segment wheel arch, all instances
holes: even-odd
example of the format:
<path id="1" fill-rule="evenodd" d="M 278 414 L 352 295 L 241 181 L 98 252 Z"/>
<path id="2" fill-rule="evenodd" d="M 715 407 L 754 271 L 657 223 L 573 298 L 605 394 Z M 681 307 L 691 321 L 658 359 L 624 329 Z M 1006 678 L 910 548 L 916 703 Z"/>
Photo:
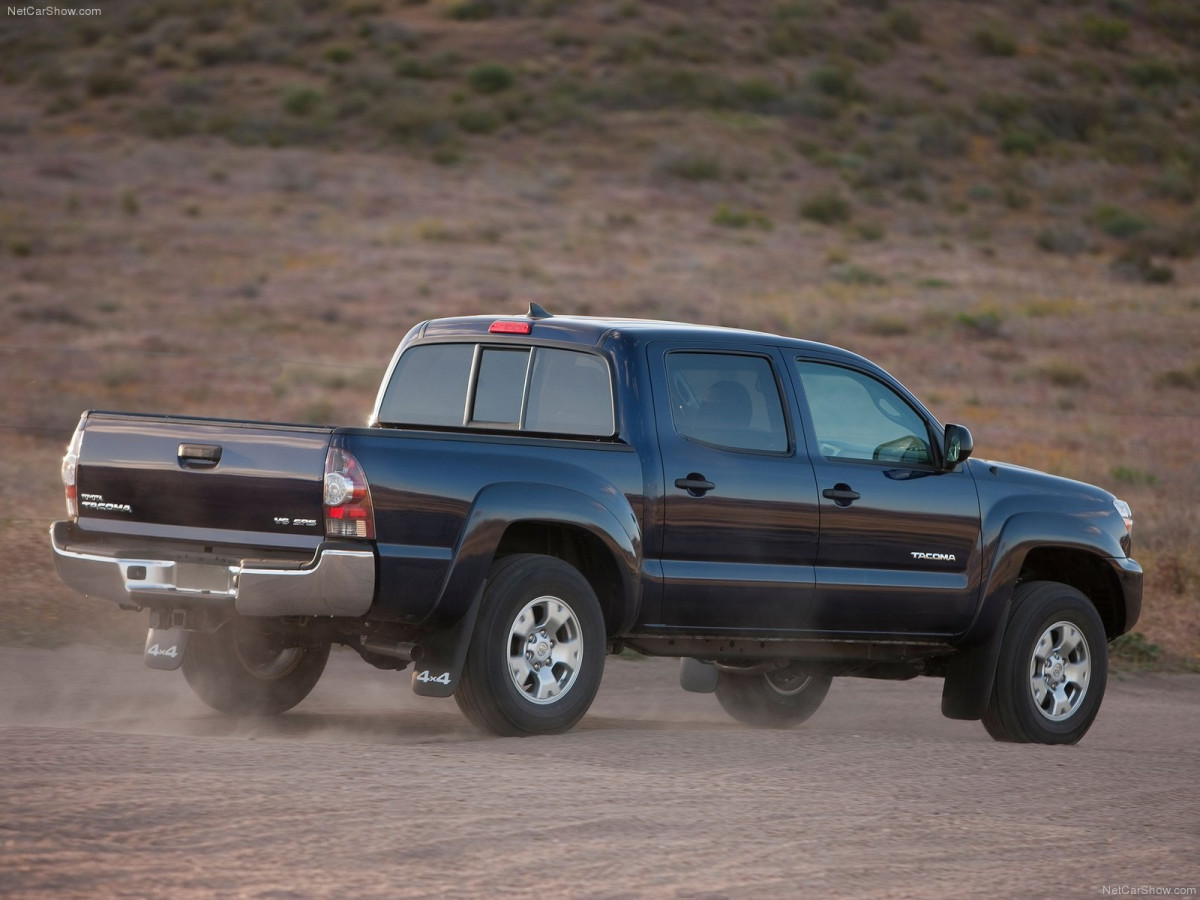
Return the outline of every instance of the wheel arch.
<path id="1" fill-rule="evenodd" d="M 1080 549 L 1056 546 L 1032 548 L 1025 557 L 1017 583 L 1042 580 L 1064 583 L 1079 590 L 1097 608 L 1109 642 L 1126 630 L 1126 612 L 1121 585 L 1112 569 L 1097 555 Z"/>
<path id="2" fill-rule="evenodd" d="M 1078 589 L 1095 605 L 1110 641 L 1132 625 L 1140 608 L 1140 594 L 1131 598 L 1111 562 L 1123 556 L 1123 551 L 1108 535 L 1095 529 L 1084 518 L 1063 514 L 1024 513 L 1009 518 L 994 543 L 979 613 L 960 641 L 961 649 L 950 660 L 943 689 L 942 711 L 945 716 L 958 719 L 981 719 L 990 698 L 1003 637 L 1012 613 L 1012 595 L 1019 584 L 1034 580 L 1058 581 Z"/>
<path id="3" fill-rule="evenodd" d="M 580 525 L 560 521 L 524 520 L 509 524 L 496 549 L 495 560 L 515 554 L 534 553 L 560 559 L 579 571 L 593 588 L 604 614 L 607 634 L 612 635 L 627 627 L 636 613 L 636 603 L 628 603 L 637 582 L 632 584 L 610 544 L 595 532 Z"/>
<path id="4" fill-rule="evenodd" d="M 555 485 L 516 482 L 490 485 L 479 492 L 466 519 L 436 605 L 427 623 L 444 625 L 462 618 L 496 560 L 515 553 L 539 553 L 564 560 L 579 570 L 594 588 L 605 612 L 610 635 L 626 628 L 636 617 L 640 601 L 641 536 L 633 510 L 619 493 L 607 498 L 609 505 L 581 492 Z"/>
<path id="5" fill-rule="evenodd" d="M 616 571 L 616 578 L 599 586 L 580 569 L 600 598 L 606 597 L 610 606 L 603 609 L 610 634 L 627 627 L 637 614 L 640 597 L 641 534 L 633 510 L 621 494 L 612 489 L 609 507 L 592 496 L 560 486 L 525 482 L 491 484 L 477 493 L 452 555 L 452 561 L 432 612 L 421 623 L 426 632 L 421 641 L 423 670 L 414 672 L 413 691 L 421 696 L 451 696 L 457 688 L 482 602 L 489 574 L 497 559 L 514 553 L 541 552 L 537 547 L 564 547 L 587 567 L 594 577 L 603 578 Z M 438 678 L 421 679 L 427 673 Z"/>

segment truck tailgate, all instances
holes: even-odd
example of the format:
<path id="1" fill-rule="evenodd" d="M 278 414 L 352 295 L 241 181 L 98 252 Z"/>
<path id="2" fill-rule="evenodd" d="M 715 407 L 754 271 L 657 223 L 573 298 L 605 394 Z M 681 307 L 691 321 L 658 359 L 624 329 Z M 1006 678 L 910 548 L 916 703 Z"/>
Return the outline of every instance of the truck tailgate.
<path id="1" fill-rule="evenodd" d="M 332 429 L 306 426 L 92 412 L 87 415 L 78 468 L 79 526 L 85 530 L 281 548 L 315 548 L 323 538 L 322 477 Z"/>

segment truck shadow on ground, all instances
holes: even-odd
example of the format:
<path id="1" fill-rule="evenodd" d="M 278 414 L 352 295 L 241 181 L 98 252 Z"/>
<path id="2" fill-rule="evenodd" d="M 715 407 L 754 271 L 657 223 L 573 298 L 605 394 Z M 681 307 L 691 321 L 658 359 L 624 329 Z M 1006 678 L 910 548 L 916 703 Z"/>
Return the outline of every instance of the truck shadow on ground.
<path id="1" fill-rule="evenodd" d="M 454 709 L 447 710 L 368 713 L 309 712 L 295 711 L 278 716 L 225 716 L 217 713 L 158 717 L 153 719 L 120 717 L 85 723 L 85 727 L 98 730 L 194 737 L 252 740 L 331 742 L 354 744 L 402 745 L 417 743 L 455 743 L 523 739 L 498 737 L 475 729 Z M 715 724 L 709 722 L 661 721 L 589 715 L 569 733 L 741 730 L 735 723 Z"/>
<path id="2" fill-rule="evenodd" d="M 388 713 L 291 712 L 278 716 L 257 716 L 231 717 L 218 714 L 202 715 L 176 721 L 169 726 L 174 731 L 194 736 L 223 737 L 250 739 L 331 741 L 357 743 L 398 744 L 447 740 L 467 741 L 486 737 L 476 731 L 455 711 Z"/>

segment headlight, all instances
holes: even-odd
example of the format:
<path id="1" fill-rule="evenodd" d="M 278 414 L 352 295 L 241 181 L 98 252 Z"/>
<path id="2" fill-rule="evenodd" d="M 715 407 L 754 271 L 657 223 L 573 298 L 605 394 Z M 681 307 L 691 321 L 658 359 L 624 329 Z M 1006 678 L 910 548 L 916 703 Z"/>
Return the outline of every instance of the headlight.
<path id="1" fill-rule="evenodd" d="M 1130 505 L 1123 500 L 1115 499 L 1113 503 L 1116 510 L 1122 518 L 1128 533 L 1132 533 L 1133 516 Z"/>

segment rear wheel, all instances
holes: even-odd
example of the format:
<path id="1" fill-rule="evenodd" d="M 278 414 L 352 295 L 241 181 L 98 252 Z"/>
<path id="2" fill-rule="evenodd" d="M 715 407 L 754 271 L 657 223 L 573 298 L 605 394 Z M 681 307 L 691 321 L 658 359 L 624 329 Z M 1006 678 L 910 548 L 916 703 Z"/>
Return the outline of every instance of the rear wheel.
<path id="1" fill-rule="evenodd" d="M 576 569 L 556 558 L 522 553 L 502 559 L 492 569 L 455 698 L 461 710 L 475 726 L 499 735 L 558 733 L 570 729 L 587 711 L 600 685 L 606 651 L 606 638 L 602 612 L 592 587 Z"/>
<path id="2" fill-rule="evenodd" d="M 220 712 L 236 715 L 276 715 L 294 707 L 310 693 L 322 674 L 330 651 L 329 643 L 301 644 L 265 629 L 251 619 L 233 618 L 212 633 L 196 632 L 190 636 L 182 665 L 184 675 L 189 685 L 202 701 Z"/>
<path id="3" fill-rule="evenodd" d="M 814 714 L 824 700 L 831 683 L 830 676 L 809 674 L 791 667 L 741 675 L 722 668 L 716 689 L 716 696 L 723 709 L 737 721 L 751 726 L 765 728 L 788 728 L 804 722 Z"/>
<path id="4" fill-rule="evenodd" d="M 990 702 L 982 722 L 991 736 L 999 741 L 1068 744 L 1078 742 L 1090 727 L 1099 710 L 1107 679 L 1107 636 L 1094 605 L 1080 591 L 1058 582 L 1038 581 L 1020 585 L 1014 594 L 1014 606 L 1003 640 Z"/>

